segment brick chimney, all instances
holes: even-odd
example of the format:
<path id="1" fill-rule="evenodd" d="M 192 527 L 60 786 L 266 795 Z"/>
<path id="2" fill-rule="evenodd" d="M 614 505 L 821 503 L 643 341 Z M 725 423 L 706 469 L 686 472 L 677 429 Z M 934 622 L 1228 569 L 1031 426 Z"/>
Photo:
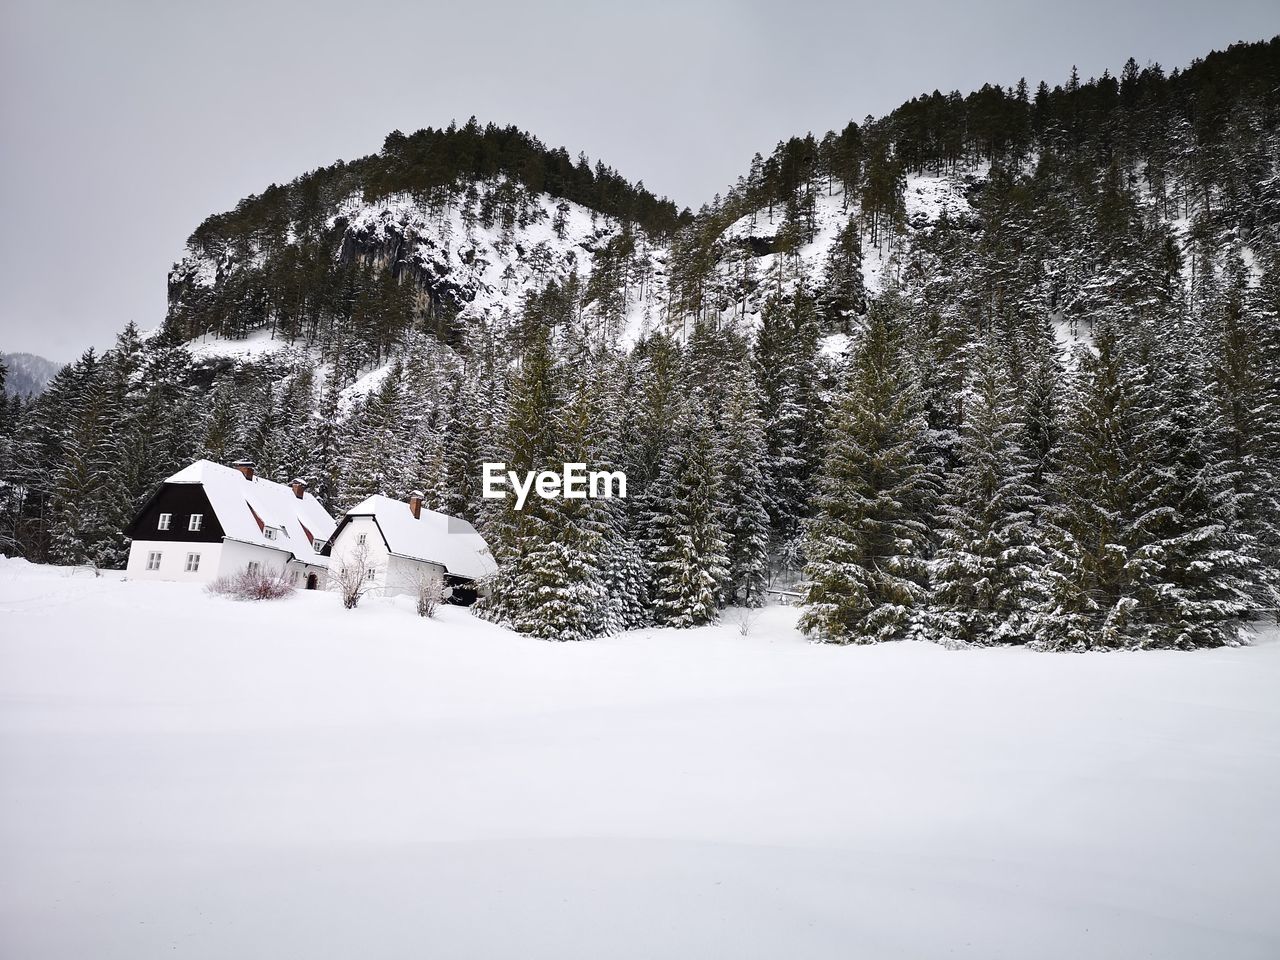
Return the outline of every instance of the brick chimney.
<path id="1" fill-rule="evenodd" d="M 296 478 L 290 481 L 289 485 L 297 499 L 303 499 L 308 485 L 306 481 L 300 478 Z"/>
<path id="2" fill-rule="evenodd" d="M 238 470 L 244 475 L 246 479 L 252 481 L 255 476 L 256 465 L 253 461 L 245 459 L 237 461 L 231 465 Z"/>
<path id="3" fill-rule="evenodd" d="M 415 520 L 420 518 L 420 514 L 424 496 L 423 492 L 419 490 L 413 490 L 409 496 L 409 508 Z"/>

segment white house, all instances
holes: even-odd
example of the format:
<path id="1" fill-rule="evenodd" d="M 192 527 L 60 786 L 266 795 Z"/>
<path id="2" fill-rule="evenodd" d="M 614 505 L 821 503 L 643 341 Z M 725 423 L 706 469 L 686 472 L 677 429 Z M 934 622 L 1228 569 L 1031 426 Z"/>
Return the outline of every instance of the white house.
<path id="1" fill-rule="evenodd" d="M 285 485 L 257 477 L 253 463 L 243 460 L 229 467 L 201 459 L 168 478 L 143 506 L 125 533 L 132 538 L 127 567 L 129 578 L 205 582 L 249 569 L 283 574 L 298 586 L 312 589 L 325 586 L 327 561 L 320 551 L 335 529 L 335 522 L 299 479 Z"/>
<path id="2" fill-rule="evenodd" d="M 471 603 L 482 590 L 481 581 L 497 569 L 486 541 L 467 521 L 423 508 L 423 493 L 414 490 L 407 503 L 379 495 L 369 497 L 344 515 L 324 551 L 336 576 L 345 567 L 364 568 L 370 591 L 384 595 L 416 595 L 420 584 L 430 579 L 440 583 L 453 603 Z"/>

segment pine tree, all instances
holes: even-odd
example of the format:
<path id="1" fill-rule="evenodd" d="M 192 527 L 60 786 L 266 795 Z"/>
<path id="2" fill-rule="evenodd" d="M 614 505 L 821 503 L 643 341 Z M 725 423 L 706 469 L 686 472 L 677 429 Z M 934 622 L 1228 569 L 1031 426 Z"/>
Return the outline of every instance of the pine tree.
<path id="1" fill-rule="evenodd" d="M 342 480 L 339 490 L 339 502 L 349 507 L 374 494 L 402 496 L 417 484 L 407 477 L 405 443 L 407 438 L 403 426 L 403 412 L 402 366 L 397 362 L 392 365 L 375 391 L 356 406 L 347 422 L 347 435 L 344 439 L 345 457 L 342 470 Z"/>
<path id="2" fill-rule="evenodd" d="M 715 621 L 727 573 L 726 541 L 720 512 L 719 483 L 710 420 L 700 391 L 690 393 L 672 430 L 672 441 L 655 484 L 646 494 L 654 518 L 649 551 L 655 576 L 652 591 L 655 619 L 659 624 L 678 627 L 696 626 Z"/>
<path id="3" fill-rule="evenodd" d="M 1001 346 L 989 337 L 978 356 L 971 384 L 964 397 L 964 422 L 959 438 L 957 467 L 948 475 L 940 515 L 942 522 L 939 548 L 930 564 L 929 632 L 935 639 L 982 645 L 1001 642 L 1023 643 L 1032 638 L 1031 620 L 1042 596 L 1041 570 L 1046 559 L 1035 524 L 1043 505 L 1034 484 L 1035 465 L 1022 446 L 1027 436 L 1018 402 L 1004 367 Z"/>
<path id="4" fill-rule="evenodd" d="M 773 550 L 785 570 L 793 568 L 801 563 L 801 524 L 808 511 L 808 481 L 818 456 L 819 432 L 817 425 L 819 417 L 817 357 L 817 330 L 811 298 L 801 289 L 797 291 L 790 307 L 777 297 L 771 298 L 763 308 L 755 355 L 766 420 L 768 507 L 773 535 Z"/>
<path id="5" fill-rule="evenodd" d="M 1275 263 L 1254 292 L 1248 288 L 1247 271 L 1237 251 L 1229 260 L 1223 293 L 1208 305 L 1203 321 L 1208 339 L 1209 377 L 1214 409 L 1222 428 L 1217 458 L 1233 484 L 1236 527 L 1254 542 L 1261 561 L 1252 593 L 1259 607 L 1280 609 L 1280 274 Z"/>
<path id="6" fill-rule="evenodd" d="M 524 633 L 547 639 L 578 640 L 593 637 L 602 627 L 603 590 L 597 566 L 600 553 L 601 528 L 589 507 L 567 499 L 546 499 L 532 493 L 519 510 L 512 495 L 504 499 L 501 511 L 486 527 L 499 568 L 479 613 Z M 563 372 L 557 368 L 550 333 L 545 327 L 532 326 L 520 370 L 512 386 L 506 430 L 504 463 L 519 475 L 543 470 L 571 445 L 585 446 L 588 426 L 586 398 L 565 404 Z"/>
<path id="7" fill-rule="evenodd" d="M 854 321 L 864 316 L 867 309 L 867 296 L 862 271 L 861 235 L 856 220 L 851 218 L 840 231 L 829 249 L 824 267 L 823 285 L 819 298 L 820 309 L 825 329 L 830 332 L 852 333 Z"/>
<path id="8" fill-rule="evenodd" d="M 901 332 L 883 310 L 872 309 L 866 334 L 854 362 L 851 384 L 832 414 L 828 429 L 826 454 L 815 484 L 814 515 L 806 526 L 806 591 L 800 628 L 818 639 L 840 643 L 865 643 L 904 638 L 913 629 L 918 607 L 926 597 L 924 582 L 932 513 L 937 495 L 936 469 L 927 451 L 928 437 L 918 390 L 901 343 Z"/>
<path id="9" fill-rule="evenodd" d="M 1139 646 L 1144 641 L 1135 586 L 1144 574 L 1143 563 L 1136 555 L 1133 534 L 1138 512 L 1138 486 L 1144 469 L 1134 391 L 1124 347 L 1112 321 L 1104 316 L 1095 331 L 1093 351 L 1081 351 L 1064 405 L 1064 431 L 1061 469 L 1054 485 L 1054 503 L 1049 514 L 1048 534 L 1052 558 L 1050 594 L 1041 622 L 1045 627 L 1040 643 L 1053 649 L 1117 648 Z"/>
<path id="10" fill-rule="evenodd" d="M 721 434 L 717 455 L 721 468 L 720 498 L 727 545 L 727 600 L 749 606 L 764 604 L 768 573 L 769 519 L 765 506 L 767 495 L 764 471 L 768 456 L 764 426 L 760 411 L 761 399 L 750 365 L 744 364 L 733 376 L 732 385 L 723 410 Z"/>
<path id="11" fill-rule="evenodd" d="M 1203 376 L 1191 349 L 1194 339 L 1183 329 L 1175 329 L 1150 345 L 1138 401 L 1142 443 L 1149 466 L 1140 477 L 1136 539 L 1140 545 L 1136 553 L 1144 568 L 1138 611 L 1146 627 L 1143 646 L 1185 649 L 1238 644 L 1240 623 L 1255 603 L 1259 566 L 1256 541 L 1236 523 L 1237 494 L 1216 458 L 1221 419 L 1206 396 Z"/>

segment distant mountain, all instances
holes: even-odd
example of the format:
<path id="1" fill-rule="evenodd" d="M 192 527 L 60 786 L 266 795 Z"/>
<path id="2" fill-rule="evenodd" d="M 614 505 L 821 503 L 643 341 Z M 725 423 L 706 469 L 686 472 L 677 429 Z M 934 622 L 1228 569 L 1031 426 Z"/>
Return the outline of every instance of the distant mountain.
<path id="1" fill-rule="evenodd" d="M 43 392 L 51 379 L 63 367 L 62 363 L 52 361 L 44 357 L 28 353 L 2 353 L 0 358 L 7 370 L 3 386 L 5 394 L 22 396 L 37 395 Z"/>

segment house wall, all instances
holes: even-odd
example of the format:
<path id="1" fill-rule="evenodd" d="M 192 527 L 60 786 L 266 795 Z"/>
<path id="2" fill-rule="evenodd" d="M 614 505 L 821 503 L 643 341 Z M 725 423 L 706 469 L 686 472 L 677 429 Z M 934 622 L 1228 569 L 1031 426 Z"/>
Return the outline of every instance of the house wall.
<path id="1" fill-rule="evenodd" d="M 385 579 L 381 586 L 382 595 L 387 596 L 404 595 L 417 596 L 420 581 L 433 580 L 439 588 L 443 583 L 445 569 L 442 565 L 392 556 L 389 562 Z"/>
<path id="2" fill-rule="evenodd" d="M 442 565 L 390 555 L 376 522 L 370 517 L 353 517 L 344 526 L 332 544 L 330 552 L 330 582 L 335 583 L 339 572 L 347 563 L 355 563 L 360 546 L 359 538 L 362 533 L 366 537 L 364 566 L 373 570 L 368 593 L 381 596 L 416 595 L 419 575 L 443 581 L 444 569 Z"/>
<path id="3" fill-rule="evenodd" d="M 223 541 L 224 531 L 201 484 L 183 483 L 175 484 L 165 483 L 124 531 L 130 537 L 177 544 L 186 543 L 219 544 Z M 197 513 L 202 516 L 201 531 L 189 531 L 190 516 Z M 162 513 L 170 514 L 169 530 L 159 530 L 159 519 Z"/>
<path id="4" fill-rule="evenodd" d="M 141 580 L 167 580 L 205 583 L 215 579 L 219 574 L 224 544 L 220 543 L 141 540 L 134 540 L 131 544 L 126 570 L 129 578 Z M 188 553 L 200 553 L 199 571 L 192 573 L 186 572 L 185 567 Z M 149 554 L 154 551 L 161 554 L 160 569 L 152 571 L 146 569 Z"/>
<path id="5" fill-rule="evenodd" d="M 326 587 L 327 570 L 322 566 L 289 559 L 289 554 L 235 541 L 226 541 L 219 543 L 135 540 L 131 544 L 126 569 L 130 579 L 206 583 L 223 576 L 238 574 L 246 569 L 250 561 L 260 562 L 264 573 L 282 574 L 299 589 L 305 588 L 306 576 L 316 572 L 319 590 Z M 185 566 L 188 553 L 200 553 L 199 570 L 193 573 L 186 572 Z M 148 556 L 153 551 L 161 553 L 160 569 L 152 571 L 146 569 Z M 298 573 L 295 584 L 293 573 Z"/>
<path id="6" fill-rule="evenodd" d="M 290 557 L 288 553 L 238 541 L 228 540 L 223 542 L 218 576 L 235 575 L 246 570 L 250 562 L 256 562 L 260 564 L 261 571 L 266 574 L 285 575 Z"/>
<path id="7" fill-rule="evenodd" d="M 327 589 L 328 583 L 328 571 L 326 567 L 295 560 L 290 561 L 287 566 L 286 575 L 292 586 L 300 590 L 305 589 L 307 577 L 314 572 L 317 578 L 317 590 Z"/>
<path id="8" fill-rule="evenodd" d="M 381 533 L 372 517 L 353 517 L 343 527 L 331 544 L 329 560 L 329 583 L 335 586 L 343 568 L 350 564 L 355 564 L 361 548 L 360 535 L 366 537 L 363 565 L 374 570 L 369 592 L 381 593 L 385 586 L 390 556 Z"/>

